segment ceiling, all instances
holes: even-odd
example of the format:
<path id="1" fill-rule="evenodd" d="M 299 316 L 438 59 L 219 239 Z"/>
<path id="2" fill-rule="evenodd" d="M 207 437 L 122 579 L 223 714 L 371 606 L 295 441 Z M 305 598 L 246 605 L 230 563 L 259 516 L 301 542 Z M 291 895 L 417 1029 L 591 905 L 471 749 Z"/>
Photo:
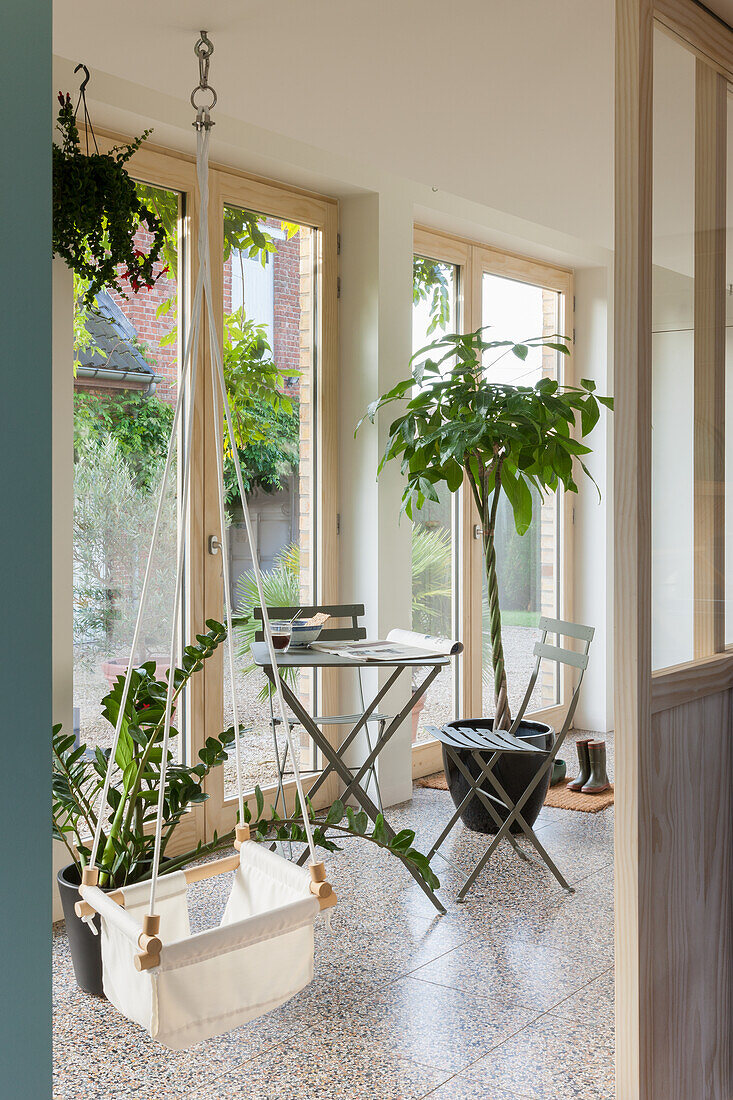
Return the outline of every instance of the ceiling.
<path id="1" fill-rule="evenodd" d="M 260 127 L 423 184 L 605 247 L 611 244 L 613 0 L 511 0 L 465 0 L 451 4 L 437 0 L 245 0 L 128 0 L 123 4 L 101 4 L 96 0 L 55 0 L 54 46 L 56 54 L 186 103 L 197 76 L 193 45 L 202 21 L 215 43 L 210 78 L 220 96 L 217 110 Z"/>
<path id="2" fill-rule="evenodd" d="M 463 0 L 449 5 L 442 0 L 212 0 L 128 0 L 123 4 L 100 3 L 96 0 L 55 0 L 54 50 L 63 59 L 86 62 L 93 74 L 90 92 L 106 87 L 107 102 L 131 103 L 163 133 L 161 124 L 176 111 L 179 140 L 190 141 L 189 95 L 199 76 L 192 49 L 203 21 L 215 45 L 209 78 L 219 94 L 217 139 L 223 139 L 226 119 L 247 125 L 236 140 L 240 164 L 254 167 L 255 143 L 273 134 L 299 143 L 290 159 L 293 166 L 308 145 L 311 161 L 323 162 L 324 187 L 339 195 L 339 166 L 345 159 L 437 191 L 605 249 L 612 247 L 613 45 L 613 0 Z M 670 238 L 686 224 L 690 210 L 694 72 L 691 55 L 659 33 L 655 65 L 655 234 Z M 733 24 L 733 0 L 710 0 L 709 6 Z"/>

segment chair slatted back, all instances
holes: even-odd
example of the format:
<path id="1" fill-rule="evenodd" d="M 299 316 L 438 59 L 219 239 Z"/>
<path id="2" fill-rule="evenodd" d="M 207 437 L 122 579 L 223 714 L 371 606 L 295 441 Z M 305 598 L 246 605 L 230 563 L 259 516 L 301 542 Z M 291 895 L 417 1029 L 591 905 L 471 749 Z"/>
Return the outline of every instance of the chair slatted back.
<path id="1" fill-rule="evenodd" d="M 541 639 L 535 644 L 533 652 L 537 659 L 522 703 L 511 727 L 510 733 L 515 733 L 527 710 L 539 673 L 542 659 L 553 660 L 560 664 L 576 668 L 579 672 L 562 728 L 557 735 L 561 742 L 572 722 L 578 702 L 581 683 L 588 664 L 588 656 L 590 644 L 594 636 L 596 628 L 543 616 L 539 620 L 538 626 L 542 633 Z M 546 641 L 550 635 L 566 638 L 570 638 L 583 643 L 580 651 Z"/>
<path id="2" fill-rule="evenodd" d="M 345 605 L 267 606 L 268 615 L 271 620 L 291 620 L 295 618 L 307 619 L 318 613 L 325 613 L 330 616 L 319 636 L 318 642 L 357 641 L 366 639 L 366 628 L 358 622 L 365 614 L 364 605 L 360 604 Z M 349 625 L 329 626 L 331 620 L 350 620 Z M 263 617 L 261 606 L 253 609 L 254 617 L 261 622 Z M 264 640 L 264 631 L 258 628 L 254 640 L 260 642 Z"/>

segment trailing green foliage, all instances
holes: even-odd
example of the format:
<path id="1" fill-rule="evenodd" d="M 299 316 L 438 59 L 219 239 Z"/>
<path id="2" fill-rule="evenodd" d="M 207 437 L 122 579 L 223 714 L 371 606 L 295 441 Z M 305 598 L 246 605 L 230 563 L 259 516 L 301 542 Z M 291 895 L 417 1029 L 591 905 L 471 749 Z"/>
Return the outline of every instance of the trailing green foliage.
<path id="1" fill-rule="evenodd" d="M 438 501 L 437 485 L 446 484 L 451 493 L 458 490 L 466 479 L 481 519 L 488 590 L 498 729 L 510 721 L 499 609 L 495 538 L 497 507 L 503 491 L 512 509 L 516 530 L 522 536 L 532 522 L 532 488 L 542 497 L 561 488 L 576 493 L 575 463 L 591 478 L 582 458 L 591 450 L 579 440 L 590 433 L 599 419 L 601 405 L 613 409 L 612 398 L 597 396 L 595 382 L 583 378 L 578 386 L 562 386 L 551 378 L 542 378 L 533 387 L 491 382 L 491 368 L 507 353 L 525 362 L 532 348 L 548 348 L 566 356 L 570 351 L 565 337 L 535 338 L 519 343 L 508 340 L 487 340 L 483 328 L 468 334 L 447 333 L 411 356 L 411 375 L 370 405 L 364 418 L 373 422 L 380 409 L 405 400 L 404 411 L 391 423 L 379 473 L 388 461 L 399 459 L 406 481 L 401 507 L 410 518 L 429 500 Z M 498 353 L 490 364 L 485 357 Z"/>
<path id="2" fill-rule="evenodd" d="M 167 681 L 155 679 L 155 662 L 148 662 L 133 671 L 116 753 L 117 780 L 108 793 L 98 858 L 101 885 L 116 888 L 151 878 L 155 824 L 161 781 Z M 89 841 L 97 826 L 97 809 L 111 750 L 90 750 L 56 724 L 53 729 L 52 836 L 66 845 L 71 861 L 81 870 L 91 859 Z M 217 835 L 184 853 L 168 858 L 167 847 L 189 808 L 208 799 L 202 785 L 212 770 L 225 764 L 236 733 L 233 726 L 216 737 L 208 737 L 193 766 L 177 763 L 170 748 L 163 799 L 161 873 L 166 874 L 232 844 L 234 832 Z M 407 829 L 391 838 L 380 815 L 370 831 L 367 817 L 335 801 L 320 820 L 309 803 L 307 807 L 317 845 L 332 852 L 339 846 L 328 834 L 357 836 L 372 842 L 412 865 L 433 889 L 440 885 L 425 856 L 413 848 L 414 832 Z M 284 819 L 273 809 L 266 813 L 263 792 L 255 787 L 256 814 L 245 804 L 244 821 L 250 824 L 254 840 L 306 840 L 302 810 L 296 803 L 294 815 Z M 173 703 L 178 702 L 188 683 L 226 638 L 225 627 L 213 620 L 207 620 L 207 631 L 184 648 L 181 666 L 173 671 Z M 121 675 L 103 702 L 103 715 L 113 729 L 118 721 L 125 679 Z M 179 736 L 172 726 L 171 736 Z"/>
<path id="3" fill-rule="evenodd" d="M 414 848 L 415 831 L 406 828 L 393 836 L 386 826 L 382 814 L 377 814 L 373 827 L 365 811 L 357 811 L 336 799 L 324 813 L 318 815 L 308 801 L 307 809 L 315 844 L 327 851 L 341 851 L 337 839 L 347 836 L 362 838 L 387 851 L 415 869 L 432 890 L 439 888 L 440 882 L 425 855 Z M 245 805 L 244 821 L 250 825 L 251 835 L 260 842 L 273 840 L 306 843 L 307 839 L 300 802 L 296 795 L 295 814 L 290 817 L 282 817 L 273 806 L 267 814 L 261 789 L 257 785 L 254 790 L 257 814 L 253 816 L 248 805 Z"/>
<path id="4" fill-rule="evenodd" d="M 132 180 L 124 167 L 151 131 L 147 130 L 130 144 L 113 148 L 109 153 L 83 153 L 70 96 L 60 93 L 57 126 L 63 142 L 52 147 L 53 173 L 53 254 L 61 256 L 72 270 L 88 283 L 84 295 L 84 303 L 91 306 L 97 293 L 107 286 L 125 294 L 124 282 L 134 292 L 153 285 L 166 271 L 153 271 L 159 260 L 165 237 L 165 227 L 141 199 Z M 149 250 L 146 254 L 135 245 L 135 236 L 142 223 L 154 237 Z"/>
<path id="5" fill-rule="evenodd" d="M 438 328 L 444 330 L 450 322 L 450 287 L 447 274 L 450 270 L 450 265 L 416 255 L 413 258 L 413 303 L 417 304 L 422 301 L 429 301 L 430 319 L 425 335 L 430 336 Z"/>
<path id="6" fill-rule="evenodd" d="M 120 454 L 133 474 L 138 487 L 149 491 L 157 479 L 161 465 L 165 461 L 174 415 L 173 407 L 153 395 L 149 396 L 137 391 L 115 391 L 103 396 L 78 392 L 74 396 L 74 440 L 75 456 L 78 461 L 84 447 L 94 443 L 101 444 L 110 438 L 116 441 Z"/>
<path id="7" fill-rule="evenodd" d="M 275 364 L 266 335 L 266 327 L 245 317 L 242 308 L 225 318 L 223 354 L 224 374 L 231 411 L 236 445 L 243 460 L 243 476 L 246 491 L 258 486 L 270 491 L 280 488 L 283 480 L 299 463 L 299 428 L 298 399 L 287 393 L 288 377 Z M 225 428 L 225 469 L 227 500 L 230 504 L 239 500 L 231 441 Z"/>

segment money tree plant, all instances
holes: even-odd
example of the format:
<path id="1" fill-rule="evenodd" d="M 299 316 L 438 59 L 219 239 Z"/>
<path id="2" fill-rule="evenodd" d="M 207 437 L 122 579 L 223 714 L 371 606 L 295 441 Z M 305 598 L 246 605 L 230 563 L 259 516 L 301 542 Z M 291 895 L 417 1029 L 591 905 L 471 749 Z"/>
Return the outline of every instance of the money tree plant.
<path id="1" fill-rule="evenodd" d="M 533 386 L 492 381 L 492 368 L 507 354 L 525 361 L 533 348 L 549 348 L 564 356 L 570 355 L 566 337 L 534 338 L 520 342 L 487 339 L 486 327 L 467 334 L 445 334 L 411 356 L 411 375 L 368 406 L 365 418 L 372 422 L 385 406 L 405 402 L 400 415 L 391 423 L 378 475 L 390 460 L 398 459 L 406 479 L 401 508 L 412 519 L 428 500 L 438 501 L 438 487 L 443 484 L 453 493 L 465 483 L 474 500 L 481 526 L 489 606 L 489 627 L 495 695 L 495 728 L 508 729 L 511 723 L 503 645 L 495 539 L 498 507 L 503 494 L 509 502 L 518 534 L 524 535 L 532 524 L 532 487 L 543 497 L 561 488 L 577 493 L 576 466 L 593 480 L 582 458 L 591 451 L 582 441 L 598 422 L 601 404 L 612 410 L 613 399 L 595 394 L 595 382 L 583 378 L 578 386 L 564 386 L 550 378 L 542 378 Z"/>

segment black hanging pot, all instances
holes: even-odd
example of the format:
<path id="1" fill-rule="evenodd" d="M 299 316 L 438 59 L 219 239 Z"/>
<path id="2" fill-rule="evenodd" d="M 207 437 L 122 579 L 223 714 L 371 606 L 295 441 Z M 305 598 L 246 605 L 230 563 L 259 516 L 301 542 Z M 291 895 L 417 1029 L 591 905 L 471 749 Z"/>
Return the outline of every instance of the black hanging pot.
<path id="1" fill-rule="evenodd" d="M 518 800 L 547 758 L 536 754 L 503 753 L 494 767 L 493 772 L 513 802 Z M 461 819 L 468 828 L 479 833 L 494 834 L 498 831 L 498 825 L 489 814 L 479 798 L 475 795 L 461 813 Z M 552 727 L 540 722 L 523 720 L 515 732 L 516 736 L 540 748 L 548 750 L 552 747 L 555 735 Z M 442 746 L 445 775 L 450 793 L 456 809 L 469 791 L 468 782 Z M 521 810 L 522 815 L 531 827 L 534 823 L 544 803 L 551 777 L 551 769 L 548 769 Z M 493 728 L 493 719 L 471 719 L 446 724 L 446 729 L 471 728 L 479 733 Z M 472 776 L 477 779 L 481 772 L 470 750 L 452 749 Z M 494 803 L 501 822 L 505 820 L 509 813 Z M 515 821 L 511 827 L 511 832 L 521 832 L 519 824 Z M 481 754 L 488 762 L 492 754 L 488 751 Z"/>
<path id="2" fill-rule="evenodd" d="M 75 864 L 70 864 L 59 871 L 57 878 L 59 888 L 74 971 L 77 983 L 82 990 L 103 998 L 100 917 L 96 913 L 93 920 L 98 933 L 96 937 L 89 926 L 76 915 L 74 906 L 80 899 L 78 889 L 81 881 L 79 871 Z"/>

